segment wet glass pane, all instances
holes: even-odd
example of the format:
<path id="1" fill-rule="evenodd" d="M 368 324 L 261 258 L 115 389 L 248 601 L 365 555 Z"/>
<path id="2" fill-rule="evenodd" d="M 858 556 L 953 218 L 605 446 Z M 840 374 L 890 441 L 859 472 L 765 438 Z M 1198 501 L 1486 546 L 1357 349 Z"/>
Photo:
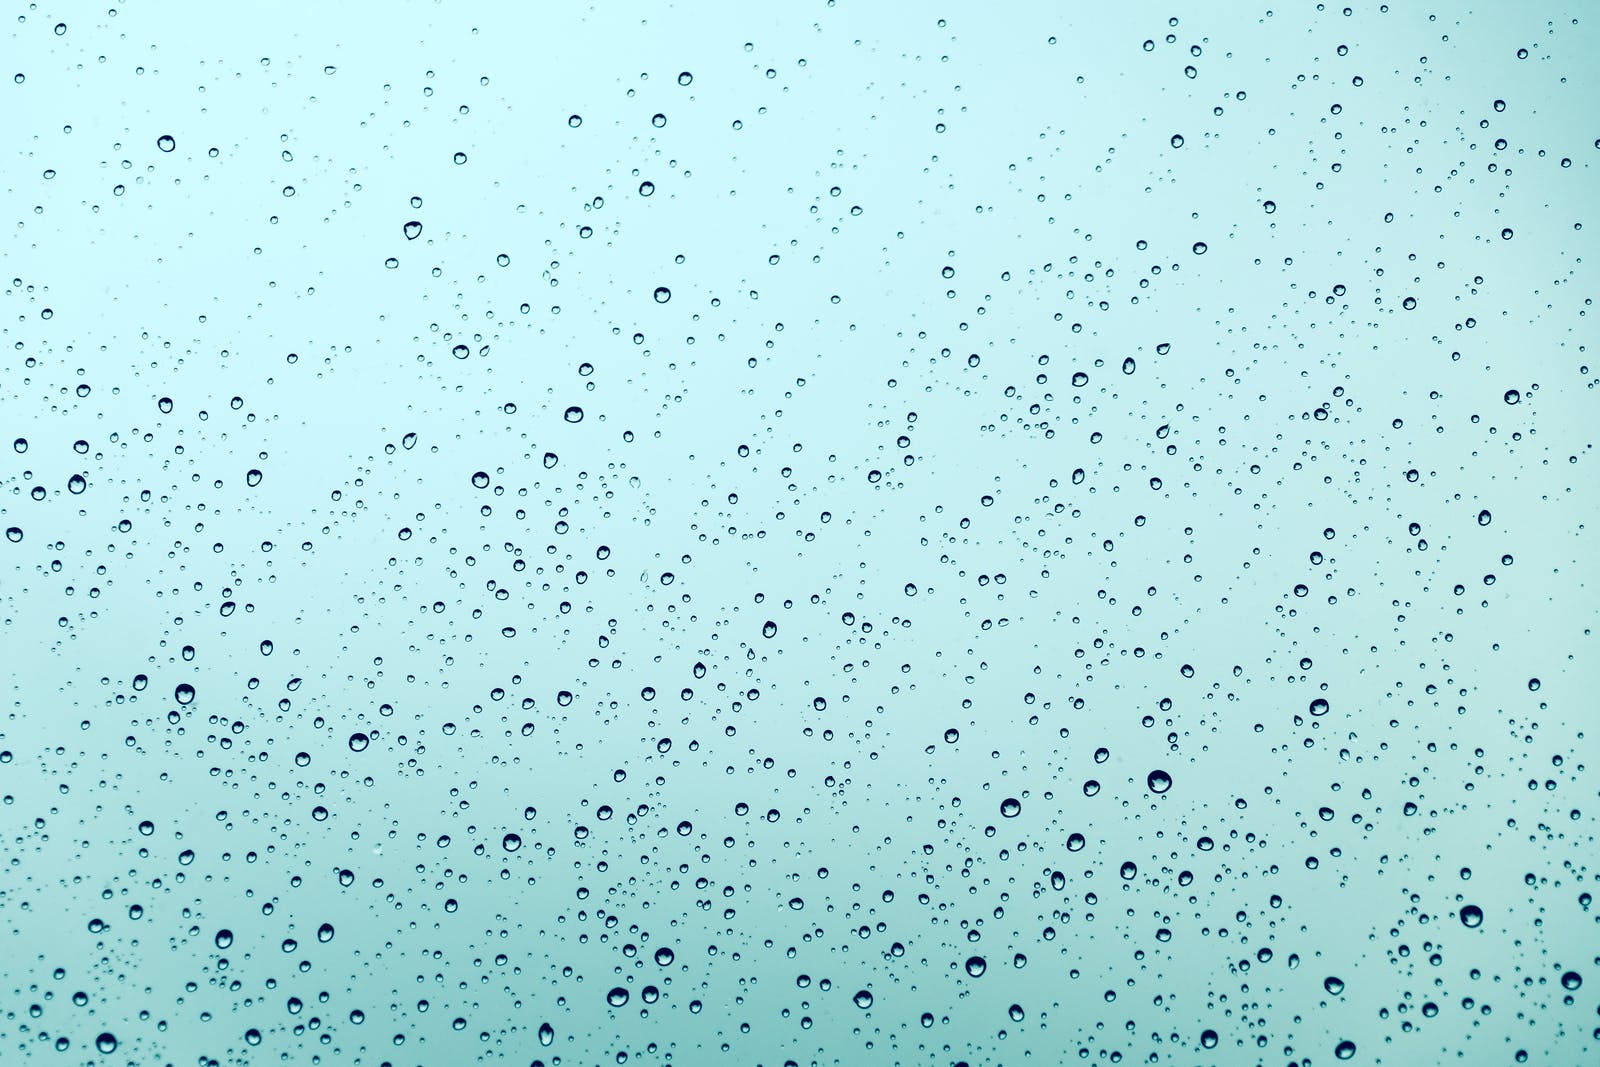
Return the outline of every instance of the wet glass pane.
<path id="1" fill-rule="evenodd" d="M 1574 1064 L 1600 1061 L 1596 907 L 1596 253 L 1600 30 L 1585 4 L 864 4 L 165 4 L 120 1 L 96 7 L 15 5 L 0 48 L 0 341 L 0 1063 L 442 1065 Z"/>

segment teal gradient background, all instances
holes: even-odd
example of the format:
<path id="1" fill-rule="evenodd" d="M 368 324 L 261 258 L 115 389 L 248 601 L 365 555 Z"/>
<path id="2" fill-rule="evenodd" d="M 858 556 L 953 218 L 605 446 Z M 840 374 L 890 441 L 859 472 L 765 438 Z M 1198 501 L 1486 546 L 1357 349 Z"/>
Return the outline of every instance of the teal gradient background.
<path id="1" fill-rule="evenodd" d="M 0 1063 L 305 1064 L 1578 1064 L 1597 1059 L 1595 522 L 1594 209 L 1600 202 L 1600 34 L 1586 4 L 780 4 L 191 4 L 130 0 L 95 9 L 14 5 L 4 36 L 0 549 Z"/>

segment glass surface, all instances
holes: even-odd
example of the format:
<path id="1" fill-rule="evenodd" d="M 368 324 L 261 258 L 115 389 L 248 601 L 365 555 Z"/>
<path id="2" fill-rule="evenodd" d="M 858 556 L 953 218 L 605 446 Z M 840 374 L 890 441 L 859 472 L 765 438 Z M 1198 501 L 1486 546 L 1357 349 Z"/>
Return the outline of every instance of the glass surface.
<path id="1" fill-rule="evenodd" d="M 4 29 L 0 363 L 0 1063 L 255 1064 L 1464 1064 L 1598 1063 L 1597 798 L 1596 208 L 1600 206 L 1600 33 L 1587 3 L 981 4 L 239 4 L 117 2 L 99 7 L 15 5 Z"/>

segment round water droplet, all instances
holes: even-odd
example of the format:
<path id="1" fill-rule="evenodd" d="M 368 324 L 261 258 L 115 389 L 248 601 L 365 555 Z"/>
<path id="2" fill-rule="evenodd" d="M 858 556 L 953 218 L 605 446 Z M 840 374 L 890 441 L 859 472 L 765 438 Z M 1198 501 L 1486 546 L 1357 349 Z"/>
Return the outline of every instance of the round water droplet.
<path id="1" fill-rule="evenodd" d="M 1171 788 L 1172 782 L 1171 776 L 1165 770 L 1158 769 L 1150 771 L 1147 777 L 1147 787 L 1151 792 L 1159 794 L 1165 793 Z"/>
<path id="2" fill-rule="evenodd" d="M 1007 798 L 1000 804 L 1000 810 L 1003 817 L 1008 818 L 1014 818 L 1018 816 L 1022 809 L 1021 802 L 1015 798 Z"/>
<path id="3" fill-rule="evenodd" d="M 165 153 L 172 153 L 175 149 L 175 138 L 169 134 L 163 134 L 158 137 L 157 142 L 157 146 L 159 150 Z"/>
<path id="4" fill-rule="evenodd" d="M 853 1001 L 858 1008 L 865 1010 L 870 1008 L 873 1003 L 873 997 L 870 991 L 863 989 L 857 991 L 853 996 Z"/>
<path id="5" fill-rule="evenodd" d="M 628 990 L 621 986 L 613 987 L 606 995 L 606 999 L 608 1004 L 613 1007 L 619 1007 L 623 1006 L 628 1002 L 629 996 Z"/>
<path id="6" fill-rule="evenodd" d="M 95 1045 L 98 1052 L 108 1055 L 114 1052 L 118 1046 L 117 1038 L 112 1034 L 108 1032 L 103 1032 L 95 1038 Z"/>
<path id="7" fill-rule="evenodd" d="M 985 973 L 987 965 L 984 957 L 975 955 L 968 958 L 965 962 L 964 966 L 967 974 L 972 977 L 976 978 L 981 976 Z"/>
<path id="8" fill-rule="evenodd" d="M 1328 976 L 1324 981 L 1324 987 L 1327 992 L 1332 995 L 1340 995 L 1343 991 L 1345 987 L 1343 980 L 1335 976 Z"/>
<path id="9" fill-rule="evenodd" d="M 348 746 L 352 752 L 359 752 L 363 751 L 368 747 L 369 741 L 369 735 L 364 732 L 357 731 L 352 733 L 349 737 L 348 742 Z"/>
<path id="10" fill-rule="evenodd" d="M 1469 904 L 1462 907 L 1459 915 L 1461 923 L 1468 928 L 1475 928 L 1480 927 L 1485 917 L 1482 908 L 1476 905 Z"/>
<path id="11" fill-rule="evenodd" d="M 513 833 L 506 833 L 502 839 L 502 847 L 505 852 L 509 853 L 513 853 L 519 850 L 522 844 L 522 840 L 519 834 Z"/>
<path id="12" fill-rule="evenodd" d="M 1349 1060 L 1354 1056 L 1356 1049 L 1354 1042 L 1347 1039 L 1339 1042 L 1336 1046 L 1334 1052 L 1337 1059 L 1344 1060 Z"/>
<path id="13" fill-rule="evenodd" d="M 664 287 L 657 287 L 654 291 L 654 301 L 662 305 L 671 299 L 671 293 L 670 288 Z"/>

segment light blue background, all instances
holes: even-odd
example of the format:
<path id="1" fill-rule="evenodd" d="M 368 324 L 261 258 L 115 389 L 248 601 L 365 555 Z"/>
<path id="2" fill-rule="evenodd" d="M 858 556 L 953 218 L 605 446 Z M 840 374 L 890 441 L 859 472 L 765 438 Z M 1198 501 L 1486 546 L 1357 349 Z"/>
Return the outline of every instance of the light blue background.
<path id="1" fill-rule="evenodd" d="M 805 5 L 118 4 L 103 12 L 19 7 L 5 37 L 4 358 L 0 466 L 0 595 L 0 828 L 0 1061 L 171 1063 L 956 1063 L 1329 1063 L 1347 1039 L 1358 1063 L 1585 1063 L 1595 1050 L 1594 807 L 1594 375 L 1595 31 L 1584 5 L 1242 7 L 1121 5 L 926 6 Z"/>

